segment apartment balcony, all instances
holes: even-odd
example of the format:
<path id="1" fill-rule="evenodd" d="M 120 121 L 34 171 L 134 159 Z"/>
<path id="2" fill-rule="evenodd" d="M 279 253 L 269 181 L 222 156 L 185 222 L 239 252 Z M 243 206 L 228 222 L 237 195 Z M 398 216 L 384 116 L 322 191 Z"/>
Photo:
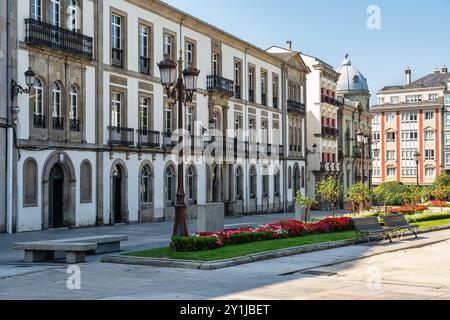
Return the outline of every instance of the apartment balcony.
<path id="1" fill-rule="evenodd" d="M 138 141 L 137 146 L 140 148 L 159 148 L 160 146 L 160 132 L 156 131 L 146 130 L 137 130 L 138 137 Z"/>
<path id="2" fill-rule="evenodd" d="M 249 90 L 249 94 L 248 99 L 249 102 L 254 103 L 255 101 L 254 90 Z"/>
<path id="3" fill-rule="evenodd" d="M 76 55 L 82 58 L 92 60 L 93 58 L 93 38 L 84 35 L 80 33 L 59 27 L 37 20 L 29 18 L 31 19 L 25 19 L 26 33 L 25 41 L 28 45 L 46 47 L 52 50 L 62 51 L 62 52 Z"/>
<path id="4" fill-rule="evenodd" d="M 343 103 L 339 100 L 333 97 L 325 96 L 327 95 L 322 95 L 321 97 L 321 101 L 322 103 L 326 103 L 331 105 L 339 107 L 343 105 Z"/>
<path id="5" fill-rule="evenodd" d="M 322 136 L 324 137 L 328 137 L 337 138 L 339 135 L 339 129 L 331 127 L 326 126 L 322 126 Z"/>
<path id="6" fill-rule="evenodd" d="M 35 114 L 33 118 L 33 124 L 34 128 L 45 129 L 46 127 L 46 116 L 41 114 Z"/>
<path id="7" fill-rule="evenodd" d="M 145 57 L 142 57 L 141 55 L 139 62 L 139 69 L 140 73 L 148 75 L 150 74 L 150 59 Z"/>
<path id="8" fill-rule="evenodd" d="M 112 48 L 111 59 L 111 64 L 116 67 L 123 68 L 124 60 L 124 51 L 121 49 L 116 48 Z"/>
<path id="9" fill-rule="evenodd" d="M 267 106 L 267 94 L 263 93 L 262 95 L 261 93 L 261 105 Z"/>
<path id="10" fill-rule="evenodd" d="M 229 97 L 233 97 L 235 95 L 235 91 L 234 82 L 231 80 L 219 76 L 213 75 L 209 75 L 211 76 L 207 76 L 207 88 L 208 92 L 212 93 L 217 92 L 225 95 Z"/>
<path id="11" fill-rule="evenodd" d="M 234 90 L 234 96 L 236 99 L 240 99 L 242 98 L 241 95 L 241 86 L 237 85 L 235 85 Z"/>
<path id="12" fill-rule="evenodd" d="M 75 132 L 79 132 L 80 130 L 80 120 L 76 119 L 70 119 L 70 130 Z"/>
<path id="13" fill-rule="evenodd" d="M 53 117 L 52 120 L 52 128 L 55 130 L 60 130 L 60 131 L 64 130 L 64 118 L 58 117 Z"/>
<path id="14" fill-rule="evenodd" d="M 119 146 L 130 147 L 134 146 L 134 129 L 129 128 L 117 127 L 110 126 L 109 128 L 108 126 L 109 133 L 109 137 L 108 144 L 112 146 Z"/>
<path id="15" fill-rule="evenodd" d="M 305 104 L 292 100 L 288 100 L 287 103 L 287 110 L 288 112 L 304 114 L 306 111 Z"/>
<path id="16" fill-rule="evenodd" d="M 321 162 L 320 165 L 320 172 L 325 173 L 340 173 L 341 171 L 341 164 L 339 163 L 335 163 Z"/>

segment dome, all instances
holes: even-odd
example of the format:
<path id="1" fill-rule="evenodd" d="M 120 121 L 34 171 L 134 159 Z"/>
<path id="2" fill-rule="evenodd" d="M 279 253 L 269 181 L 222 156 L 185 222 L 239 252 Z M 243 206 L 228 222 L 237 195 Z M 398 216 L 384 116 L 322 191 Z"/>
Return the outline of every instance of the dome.
<path id="1" fill-rule="evenodd" d="M 367 83 L 367 79 L 354 67 L 352 65 L 348 54 L 346 54 L 345 59 L 337 70 L 338 73 L 340 73 L 340 77 L 337 84 L 337 92 L 369 92 L 368 84 Z"/>

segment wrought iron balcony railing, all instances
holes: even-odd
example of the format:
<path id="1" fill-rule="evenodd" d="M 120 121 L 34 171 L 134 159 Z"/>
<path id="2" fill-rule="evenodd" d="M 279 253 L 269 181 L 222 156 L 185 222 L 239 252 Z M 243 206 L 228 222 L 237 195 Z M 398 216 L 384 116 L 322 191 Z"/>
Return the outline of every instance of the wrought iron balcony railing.
<path id="1" fill-rule="evenodd" d="M 306 109 L 305 108 L 305 104 L 292 100 L 288 100 L 287 103 L 287 108 L 288 112 L 299 113 L 305 113 Z"/>
<path id="2" fill-rule="evenodd" d="M 116 67 L 123 68 L 123 64 L 124 60 L 123 50 L 121 49 L 116 48 L 112 48 L 112 52 L 111 59 L 112 59 L 111 64 Z"/>
<path id="3" fill-rule="evenodd" d="M 207 88 L 208 92 L 219 92 L 224 94 L 229 97 L 233 97 L 235 95 L 235 91 L 234 82 L 231 80 L 215 75 L 209 75 L 211 76 L 207 76 Z"/>
<path id="4" fill-rule="evenodd" d="M 59 50 L 67 53 L 76 55 L 86 59 L 93 60 L 93 38 L 70 30 L 59 27 L 34 19 L 28 18 L 30 19 L 25 19 L 26 29 L 26 34 L 25 41 L 28 45 L 41 46 L 47 47 L 53 50 Z"/>
<path id="5" fill-rule="evenodd" d="M 71 119 L 70 122 L 70 130 L 72 131 L 79 132 L 80 130 L 80 120 L 76 119 Z"/>
<path id="6" fill-rule="evenodd" d="M 108 126 L 109 134 L 109 139 L 108 144 L 116 146 L 123 146 L 132 147 L 134 144 L 134 129 L 130 128 L 116 127 L 110 126 L 109 128 Z"/>
<path id="7" fill-rule="evenodd" d="M 178 143 L 178 141 L 174 138 L 176 137 L 172 137 L 172 133 L 170 132 L 163 132 L 162 134 L 161 132 L 162 140 L 162 145 L 163 149 L 173 149 Z"/>
<path id="8" fill-rule="evenodd" d="M 44 129 L 46 128 L 46 116 L 42 114 L 35 114 L 33 120 L 34 129 L 35 128 Z"/>
<path id="9" fill-rule="evenodd" d="M 326 126 L 322 126 L 322 136 L 337 137 L 339 136 L 339 129 L 331 127 Z"/>
<path id="10" fill-rule="evenodd" d="M 52 120 L 52 128 L 55 130 L 64 130 L 64 119 L 60 117 L 53 117 Z"/>
<path id="11" fill-rule="evenodd" d="M 137 146 L 141 148 L 143 147 L 154 148 L 159 148 L 160 146 L 160 132 L 156 131 L 144 130 L 137 130 L 138 138 L 138 144 Z"/>

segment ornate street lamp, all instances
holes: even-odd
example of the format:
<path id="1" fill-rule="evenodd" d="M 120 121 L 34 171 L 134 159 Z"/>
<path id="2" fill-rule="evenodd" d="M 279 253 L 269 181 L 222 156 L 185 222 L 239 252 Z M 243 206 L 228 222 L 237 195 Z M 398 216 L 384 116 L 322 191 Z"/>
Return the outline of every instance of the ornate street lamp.
<path id="1" fill-rule="evenodd" d="M 416 164 L 417 174 L 416 172 L 417 178 L 417 186 L 418 188 L 420 183 L 419 180 L 419 166 L 421 155 L 419 151 L 417 151 L 414 153 L 414 157 Z"/>
<path id="2" fill-rule="evenodd" d="M 183 128 L 183 104 L 192 102 L 194 93 L 197 91 L 197 84 L 200 71 L 189 64 L 184 71 L 182 70 L 183 60 L 182 50 L 180 50 L 180 56 L 177 63 L 171 60 L 169 55 L 165 54 L 163 59 L 158 65 L 161 76 L 161 83 L 164 87 L 168 96 L 178 103 L 178 118 L 179 144 L 181 147 L 179 154 L 177 189 L 175 208 L 175 222 L 173 232 L 173 236 L 188 237 L 188 232 L 186 218 L 186 210 L 187 206 L 185 201 L 184 180 L 184 165 L 183 160 L 184 154 L 182 130 Z M 177 70 L 178 66 L 178 79 L 175 81 Z"/>
<path id="3" fill-rule="evenodd" d="M 15 97 L 19 94 L 28 94 L 31 92 L 32 88 L 35 84 L 36 78 L 35 72 L 30 69 L 32 68 L 30 68 L 24 73 L 25 77 L 25 81 L 28 88 L 24 88 L 17 83 L 13 78 L 11 81 L 11 101 L 14 102 Z"/>

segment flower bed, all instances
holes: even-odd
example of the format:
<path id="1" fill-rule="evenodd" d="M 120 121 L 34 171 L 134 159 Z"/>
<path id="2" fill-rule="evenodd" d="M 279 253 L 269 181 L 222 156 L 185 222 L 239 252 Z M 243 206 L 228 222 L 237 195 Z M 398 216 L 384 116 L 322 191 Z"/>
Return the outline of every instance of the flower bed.
<path id="1" fill-rule="evenodd" d="M 428 208 L 427 206 L 421 205 L 412 206 L 410 205 L 406 205 L 408 206 L 404 206 L 396 208 L 392 208 L 388 209 L 388 213 L 393 214 L 414 214 L 417 212 L 423 212 L 427 210 Z"/>
<path id="2" fill-rule="evenodd" d="M 432 200 L 430 206 L 431 207 L 447 207 L 449 206 L 448 202 L 444 201 L 436 200 Z"/>
<path id="3" fill-rule="evenodd" d="M 185 238 L 175 237 L 172 240 L 172 246 L 177 251 L 196 251 L 211 250 L 226 246 L 243 244 L 261 241 L 282 239 L 298 237 L 315 234 L 322 234 L 343 231 L 349 231 L 354 229 L 352 219 L 347 217 L 339 218 L 326 218 L 315 223 L 305 223 L 295 220 L 283 221 L 276 223 L 265 225 L 258 228 L 242 228 L 234 230 L 225 230 L 224 232 L 210 233 L 198 233 Z"/>

